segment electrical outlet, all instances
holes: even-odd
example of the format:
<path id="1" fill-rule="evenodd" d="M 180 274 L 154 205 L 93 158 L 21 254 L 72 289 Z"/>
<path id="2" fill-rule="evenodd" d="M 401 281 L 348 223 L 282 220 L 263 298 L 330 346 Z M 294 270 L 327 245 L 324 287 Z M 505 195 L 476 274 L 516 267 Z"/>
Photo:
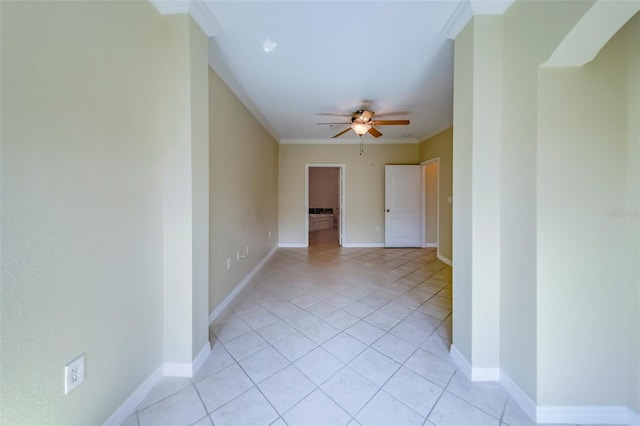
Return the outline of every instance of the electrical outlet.
<path id="1" fill-rule="evenodd" d="M 227 260 L 227 270 L 230 270 L 231 268 L 232 260 L 231 262 L 231 257 L 228 257 Z"/>
<path id="2" fill-rule="evenodd" d="M 68 393 L 84 381 L 85 371 L 85 354 L 83 354 L 78 357 L 69 363 L 65 367 L 65 386 L 64 393 L 67 394 Z"/>

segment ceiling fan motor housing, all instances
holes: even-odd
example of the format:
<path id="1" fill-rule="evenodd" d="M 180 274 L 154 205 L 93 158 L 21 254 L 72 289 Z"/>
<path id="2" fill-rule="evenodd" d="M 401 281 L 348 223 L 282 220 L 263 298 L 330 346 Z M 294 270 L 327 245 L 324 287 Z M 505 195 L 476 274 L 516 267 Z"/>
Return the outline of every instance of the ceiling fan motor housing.
<path id="1" fill-rule="evenodd" d="M 354 112 L 352 116 L 351 122 L 354 123 L 360 123 L 365 124 L 369 122 L 373 117 L 375 113 L 371 111 L 365 110 L 359 110 L 355 112 Z"/>

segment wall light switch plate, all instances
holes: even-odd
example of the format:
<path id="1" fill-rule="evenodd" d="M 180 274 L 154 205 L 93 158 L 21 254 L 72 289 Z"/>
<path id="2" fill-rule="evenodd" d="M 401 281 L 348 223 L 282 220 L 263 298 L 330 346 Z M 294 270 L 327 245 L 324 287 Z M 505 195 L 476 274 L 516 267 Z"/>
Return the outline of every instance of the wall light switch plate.
<path id="1" fill-rule="evenodd" d="M 67 394 L 68 393 L 84 381 L 85 371 L 85 353 L 76 358 L 65 366 L 65 388 L 64 393 Z"/>

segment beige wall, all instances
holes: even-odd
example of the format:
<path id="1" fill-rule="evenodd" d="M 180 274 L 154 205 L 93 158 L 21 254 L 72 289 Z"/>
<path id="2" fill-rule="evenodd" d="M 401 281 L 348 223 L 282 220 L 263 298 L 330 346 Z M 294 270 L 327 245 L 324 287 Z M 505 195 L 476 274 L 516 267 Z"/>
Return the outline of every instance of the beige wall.
<path id="1" fill-rule="evenodd" d="M 453 128 L 450 128 L 420 143 L 420 150 L 419 159 L 423 161 L 438 157 L 440 158 L 439 165 L 440 190 L 439 197 L 439 251 L 440 255 L 448 259 L 452 259 L 452 203 L 449 203 L 448 198 L 452 196 L 453 192 Z"/>
<path id="2" fill-rule="evenodd" d="M 438 162 L 431 162 L 424 165 L 424 202 L 425 222 L 423 232 L 424 242 L 429 245 L 437 244 L 438 240 L 438 181 L 439 169 Z"/>
<path id="3" fill-rule="evenodd" d="M 637 371 L 640 358 L 627 359 L 630 338 L 637 340 L 637 321 L 630 322 L 628 316 L 638 311 L 637 294 L 640 283 L 629 275 L 630 267 L 637 270 L 638 259 L 637 232 L 629 233 L 628 225 L 637 226 L 638 217 L 620 216 L 615 211 L 631 211 L 638 208 L 637 199 L 629 204 L 627 189 L 629 184 L 637 186 L 637 181 L 630 181 L 640 165 L 633 155 L 640 143 L 637 136 L 630 133 L 629 120 L 635 128 L 638 117 L 627 114 L 630 106 L 636 113 L 640 97 L 629 88 L 637 86 L 640 76 L 637 72 L 630 74 L 629 59 L 638 61 L 640 50 L 629 50 L 629 36 L 640 37 L 638 23 L 640 18 L 636 17 L 634 24 L 624 28 L 606 45 L 593 62 L 579 68 L 544 68 L 539 71 L 538 201 L 538 355 L 538 403 L 545 405 L 623 405 L 627 403 L 628 381 L 636 378 L 630 371 Z M 634 300 L 635 307 L 627 311 L 628 300 Z"/>
<path id="4" fill-rule="evenodd" d="M 210 121 L 210 186 L 211 190 L 210 245 L 210 274 L 209 308 L 212 312 L 220 303 L 278 243 L 278 144 L 248 111 L 223 82 L 216 73 L 209 70 Z M 244 254 L 248 244 L 251 248 L 246 258 L 237 261 L 237 252 Z M 228 256 L 232 258 L 232 267 L 227 271 L 226 264 Z"/>
<path id="5" fill-rule="evenodd" d="M 101 424 L 163 361 L 163 259 L 164 253 L 163 202 L 164 150 L 176 137 L 189 146 L 189 116 L 183 113 L 188 100 L 188 64 L 177 60 L 189 46 L 182 43 L 188 31 L 188 20 L 163 19 L 149 2 L 4 2 L 0 2 L 1 15 L 2 111 L 2 273 L 1 424 Z M 63 392 L 63 366 L 81 353 L 86 353 L 86 381 L 66 396 Z"/>
<path id="6" fill-rule="evenodd" d="M 484 297 L 482 281 L 477 279 L 476 228 L 481 225 L 499 226 L 499 294 L 491 297 L 499 300 L 499 372 L 531 399 L 528 407 L 552 422 L 560 412 L 566 417 L 589 409 L 613 421 L 626 415 L 618 407 L 627 407 L 639 412 L 639 278 L 638 181 L 640 132 L 637 118 L 640 105 L 638 16 L 609 43 L 591 64 L 569 68 L 539 68 L 595 2 L 540 2 L 516 1 L 501 18 L 476 17 L 457 37 L 455 47 L 454 134 L 454 201 L 453 222 L 454 258 L 454 344 L 475 369 L 486 367 L 477 358 L 478 348 L 485 349 L 475 332 L 494 333 L 491 325 L 476 321 L 477 301 Z M 481 182 L 484 160 L 478 153 L 492 147 L 491 139 L 498 139 L 499 183 L 497 188 Z M 475 222 L 479 204 L 475 202 L 498 194 L 500 213 Z M 491 87 L 496 81 L 483 60 L 492 56 L 501 65 L 497 100 L 475 86 Z M 487 111 L 499 111 L 497 122 L 483 114 Z M 624 217 L 614 217 L 607 211 L 629 211 Z M 494 43 L 485 43 L 493 37 L 500 38 Z"/>
<path id="7" fill-rule="evenodd" d="M 339 207 L 339 175 L 340 169 L 331 167 L 314 167 L 309 169 L 309 208 L 333 208 L 336 213 L 339 213 L 335 210 Z"/>
<path id="8" fill-rule="evenodd" d="M 354 144 L 326 145 L 280 145 L 279 154 L 279 243 L 284 244 L 304 245 L 306 240 L 305 219 L 307 213 L 305 209 L 305 182 L 306 164 L 344 164 L 345 182 L 346 186 L 344 197 L 345 203 L 343 214 L 346 222 L 343 231 L 343 245 L 359 245 L 363 244 L 380 245 L 384 244 L 384 164 L 417 164 L 419 149 L 418 144 L 395 144 L 389 145 L 365 143 L 364 154 L 360 157 L 358 146 Z"/>

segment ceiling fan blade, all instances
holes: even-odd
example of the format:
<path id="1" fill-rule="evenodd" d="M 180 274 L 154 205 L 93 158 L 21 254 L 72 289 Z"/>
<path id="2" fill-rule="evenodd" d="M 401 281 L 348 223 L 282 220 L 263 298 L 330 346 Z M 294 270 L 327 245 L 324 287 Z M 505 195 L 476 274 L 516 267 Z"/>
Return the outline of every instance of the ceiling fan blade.
<path id="1" fill-rule="evenodd" d="M 332 138 L 336 138 L 342 135 L 352 129 L 349 127 L 346 129 L 341 132 L 340 132 L 332 137 Z"/>
<path id="2" fill-rule="evenodd" d="M 382 133 L 378 131 L 378 130 L 373 127 L 371 127 L 368 132 L 368 133 L 377 138 L 383 135 L 382 134 Z"/>
<path id="3" fill-rule="evenodd" d="M 317 113 L 314 115 L 319 116 L 327 116 L 344 117 L 351 117 L 351 114 L 335 113 Z"/>
<path id="4" fill-rule="evenodd" d="M 344 122 L 324 122 L 322 123 L 317 123 L 317 125 L 339 125 L 346 124 L 344 125 L 349 125 L 352 123 Z"/>
<path id="5" fill-rule="evenodd" d="M 410 124 L 410 120 L 376 120 L 371 124 L 376 125 L 406 125 Z"/>
<path id="6" fill-rule="evenodd" d="M 376 112 L 375 118 L 380 117 L 401 116 L 405 116 L 410 114 L 410 112 L 406 111 L 400 111 L 396 112 L 389 112 L 377 114 Z"/>

